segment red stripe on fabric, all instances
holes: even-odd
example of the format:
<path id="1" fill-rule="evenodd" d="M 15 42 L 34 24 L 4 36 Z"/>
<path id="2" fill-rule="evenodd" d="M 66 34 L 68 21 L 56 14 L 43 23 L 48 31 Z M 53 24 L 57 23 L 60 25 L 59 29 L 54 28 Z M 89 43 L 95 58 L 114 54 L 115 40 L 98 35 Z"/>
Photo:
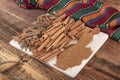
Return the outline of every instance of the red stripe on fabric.
<path id="1" fill-rule="evenodd" d="M 90 4 L 89 2 L 90 5 L 94 5 L 95 2 L 97 2 L 97 0 L 90 0 Z"/>
<path id="2" fill-rule="evenodd" d="M 116 31 L 115 30 L 118 28 L 113 28 L 106 30 L 105 34 L 106 32 L 108 35 L 112 35 L 110 34 Z"/>
<path id="3" fill-rule="evenodd" d="M 90 24 L 89 26 L 93 28 L 97 26 L 95 25 L 99 25 L 104 23 L 110 16 L 116 12 L 118 12 L 116 9 L 112 9 L 106 13 L 105 17 L 104 17 L 98 21 L 95 22 Z"/>
<path id="4" fill-rule="evenodd" d="M 85 8 L 91 5 L 85 4 L 81 4 L 77 6 L 72 10 L 66 13 L 67 16 L 70 16 L 81 9 Z"/>
<path id="5" fill-rule="evenodd" d="M 52 1 L 45 5 L 42 6 L 44 7 L 42 8 L 47 9 L 56 4 L 59 0 L 52 0 Z"/>

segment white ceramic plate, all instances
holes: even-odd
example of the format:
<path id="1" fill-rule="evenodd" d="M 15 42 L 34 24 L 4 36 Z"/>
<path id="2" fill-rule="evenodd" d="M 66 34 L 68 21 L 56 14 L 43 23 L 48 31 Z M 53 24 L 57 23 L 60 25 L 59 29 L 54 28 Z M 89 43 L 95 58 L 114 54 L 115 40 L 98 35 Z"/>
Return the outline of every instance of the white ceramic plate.
<path id="1" fill-rule="evenodd" d="M 74 78 L 83 68 L 88 62 L 95 54 L 105 42 L 108 38 L 108 35 L 104 33 L 100 32 L 99 34 L 94 35 L 93 41 L 85 47 L 90 47 L 91 48 L 93 52 L 89 58 L 82 61 L 82 63 L 78 66 L 77 66 L 70 68 L 66 69 L 68 70 L 63 70 L 59 68 L 54 65 L 56 62 L 56 57 L 55 57 L 46 63 L 48 65 L 54 68 L 67 75 L 70 77 Z M 29 50 L 28 48 L 26 52 L 25 49 L 21 49 L 20 45 L 18 44 L 19 43 L 13 40 L 11 40 L 10 42 L 10 46 L 11 45 L 16 48 L 20 50 L 29 55 L 32 55 L 32 51 L 31 53 Z M 75 43 L 74 40 L 73 43 Z"/>

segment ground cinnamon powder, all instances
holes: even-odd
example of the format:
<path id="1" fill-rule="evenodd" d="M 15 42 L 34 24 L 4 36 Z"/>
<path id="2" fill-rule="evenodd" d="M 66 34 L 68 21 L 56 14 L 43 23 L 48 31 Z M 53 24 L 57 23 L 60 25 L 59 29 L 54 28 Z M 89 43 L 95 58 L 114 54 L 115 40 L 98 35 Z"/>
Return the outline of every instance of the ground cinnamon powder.
<path id="1" fill-rule="evenodd" d="M 64 70 L 68 68 L 74 67 L 75 66 L 80 65 L 83 60 L 83 59 L 87 59 L 92 53 L 91 49 L 86 47 L 93 39 L 93 33 L 92 32 L 90 33 L 84 33 L 81 37 L 81 38 L 78 43 L 78 44 L 72 46 L 64 51 L 59 55 L 57 57 L 57 61 L 55 65 L 60 68 Z"/>

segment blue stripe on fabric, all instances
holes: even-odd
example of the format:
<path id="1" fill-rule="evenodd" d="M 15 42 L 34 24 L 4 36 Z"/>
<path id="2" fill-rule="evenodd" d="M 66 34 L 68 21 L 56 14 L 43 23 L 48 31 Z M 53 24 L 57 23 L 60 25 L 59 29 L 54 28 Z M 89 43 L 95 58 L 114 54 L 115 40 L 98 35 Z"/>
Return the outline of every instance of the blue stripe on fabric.
<path id="1" fill-rule="evenodd" d="M 120 16 L 118 19 L 117 17 L 116 24 L 116 25 L 120 25 Z"/>
<path id="2" fill-rule="evenodd" d="M 44 5 L 45 5 L 52 1 L 53 0 L 43 0 L 45 1 L 41 4 Z"/>
<path id="3" fill-rule="evenodd" d="M 85 4 L 89 4 L 90 2 L 90 0 L 87 0 L 87 3 Z"/>
<path id="4" fill-rule="evenodd" d="M 110 6 L 109 8 L 105 9 L 103 14 L 99 16 L 98 16 L 95 18 L 86 22 L 87 24 L 88 25 L 89 25 L 101 19 L 105 16 L 108 11 L 112 10 Z"/>
<path id="5" fill-rule="evenodd" d="M 82 4 L 80 3 L 78 4 L 73 5 L 75 6 L 73 6 L 68 10 L 63 13 L 65 14 L 72 10 L 76 7 L 80 5 L 79 4 Z"/>

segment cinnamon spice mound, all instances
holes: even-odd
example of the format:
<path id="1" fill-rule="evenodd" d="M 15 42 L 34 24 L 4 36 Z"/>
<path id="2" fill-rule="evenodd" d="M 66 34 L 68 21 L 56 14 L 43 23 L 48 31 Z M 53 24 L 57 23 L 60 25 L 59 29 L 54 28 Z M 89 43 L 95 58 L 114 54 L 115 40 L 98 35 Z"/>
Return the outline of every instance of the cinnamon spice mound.
<path id="1" fill-rule="evenodd" d="M 55 65 L 60 68 L 64 70 L 68 68 L 69 68 L 80 65 L 83 60 L 88 58 L 92 53 L 91 49 L 86 47 L 93 39 L 93 34 L 91 33 L 84 33 L 81 37 L 81 38 L 77 44 L 72 46 L 71 47 L 67 49 L 63 52 L 57 56 L 57 61 Z"/>

